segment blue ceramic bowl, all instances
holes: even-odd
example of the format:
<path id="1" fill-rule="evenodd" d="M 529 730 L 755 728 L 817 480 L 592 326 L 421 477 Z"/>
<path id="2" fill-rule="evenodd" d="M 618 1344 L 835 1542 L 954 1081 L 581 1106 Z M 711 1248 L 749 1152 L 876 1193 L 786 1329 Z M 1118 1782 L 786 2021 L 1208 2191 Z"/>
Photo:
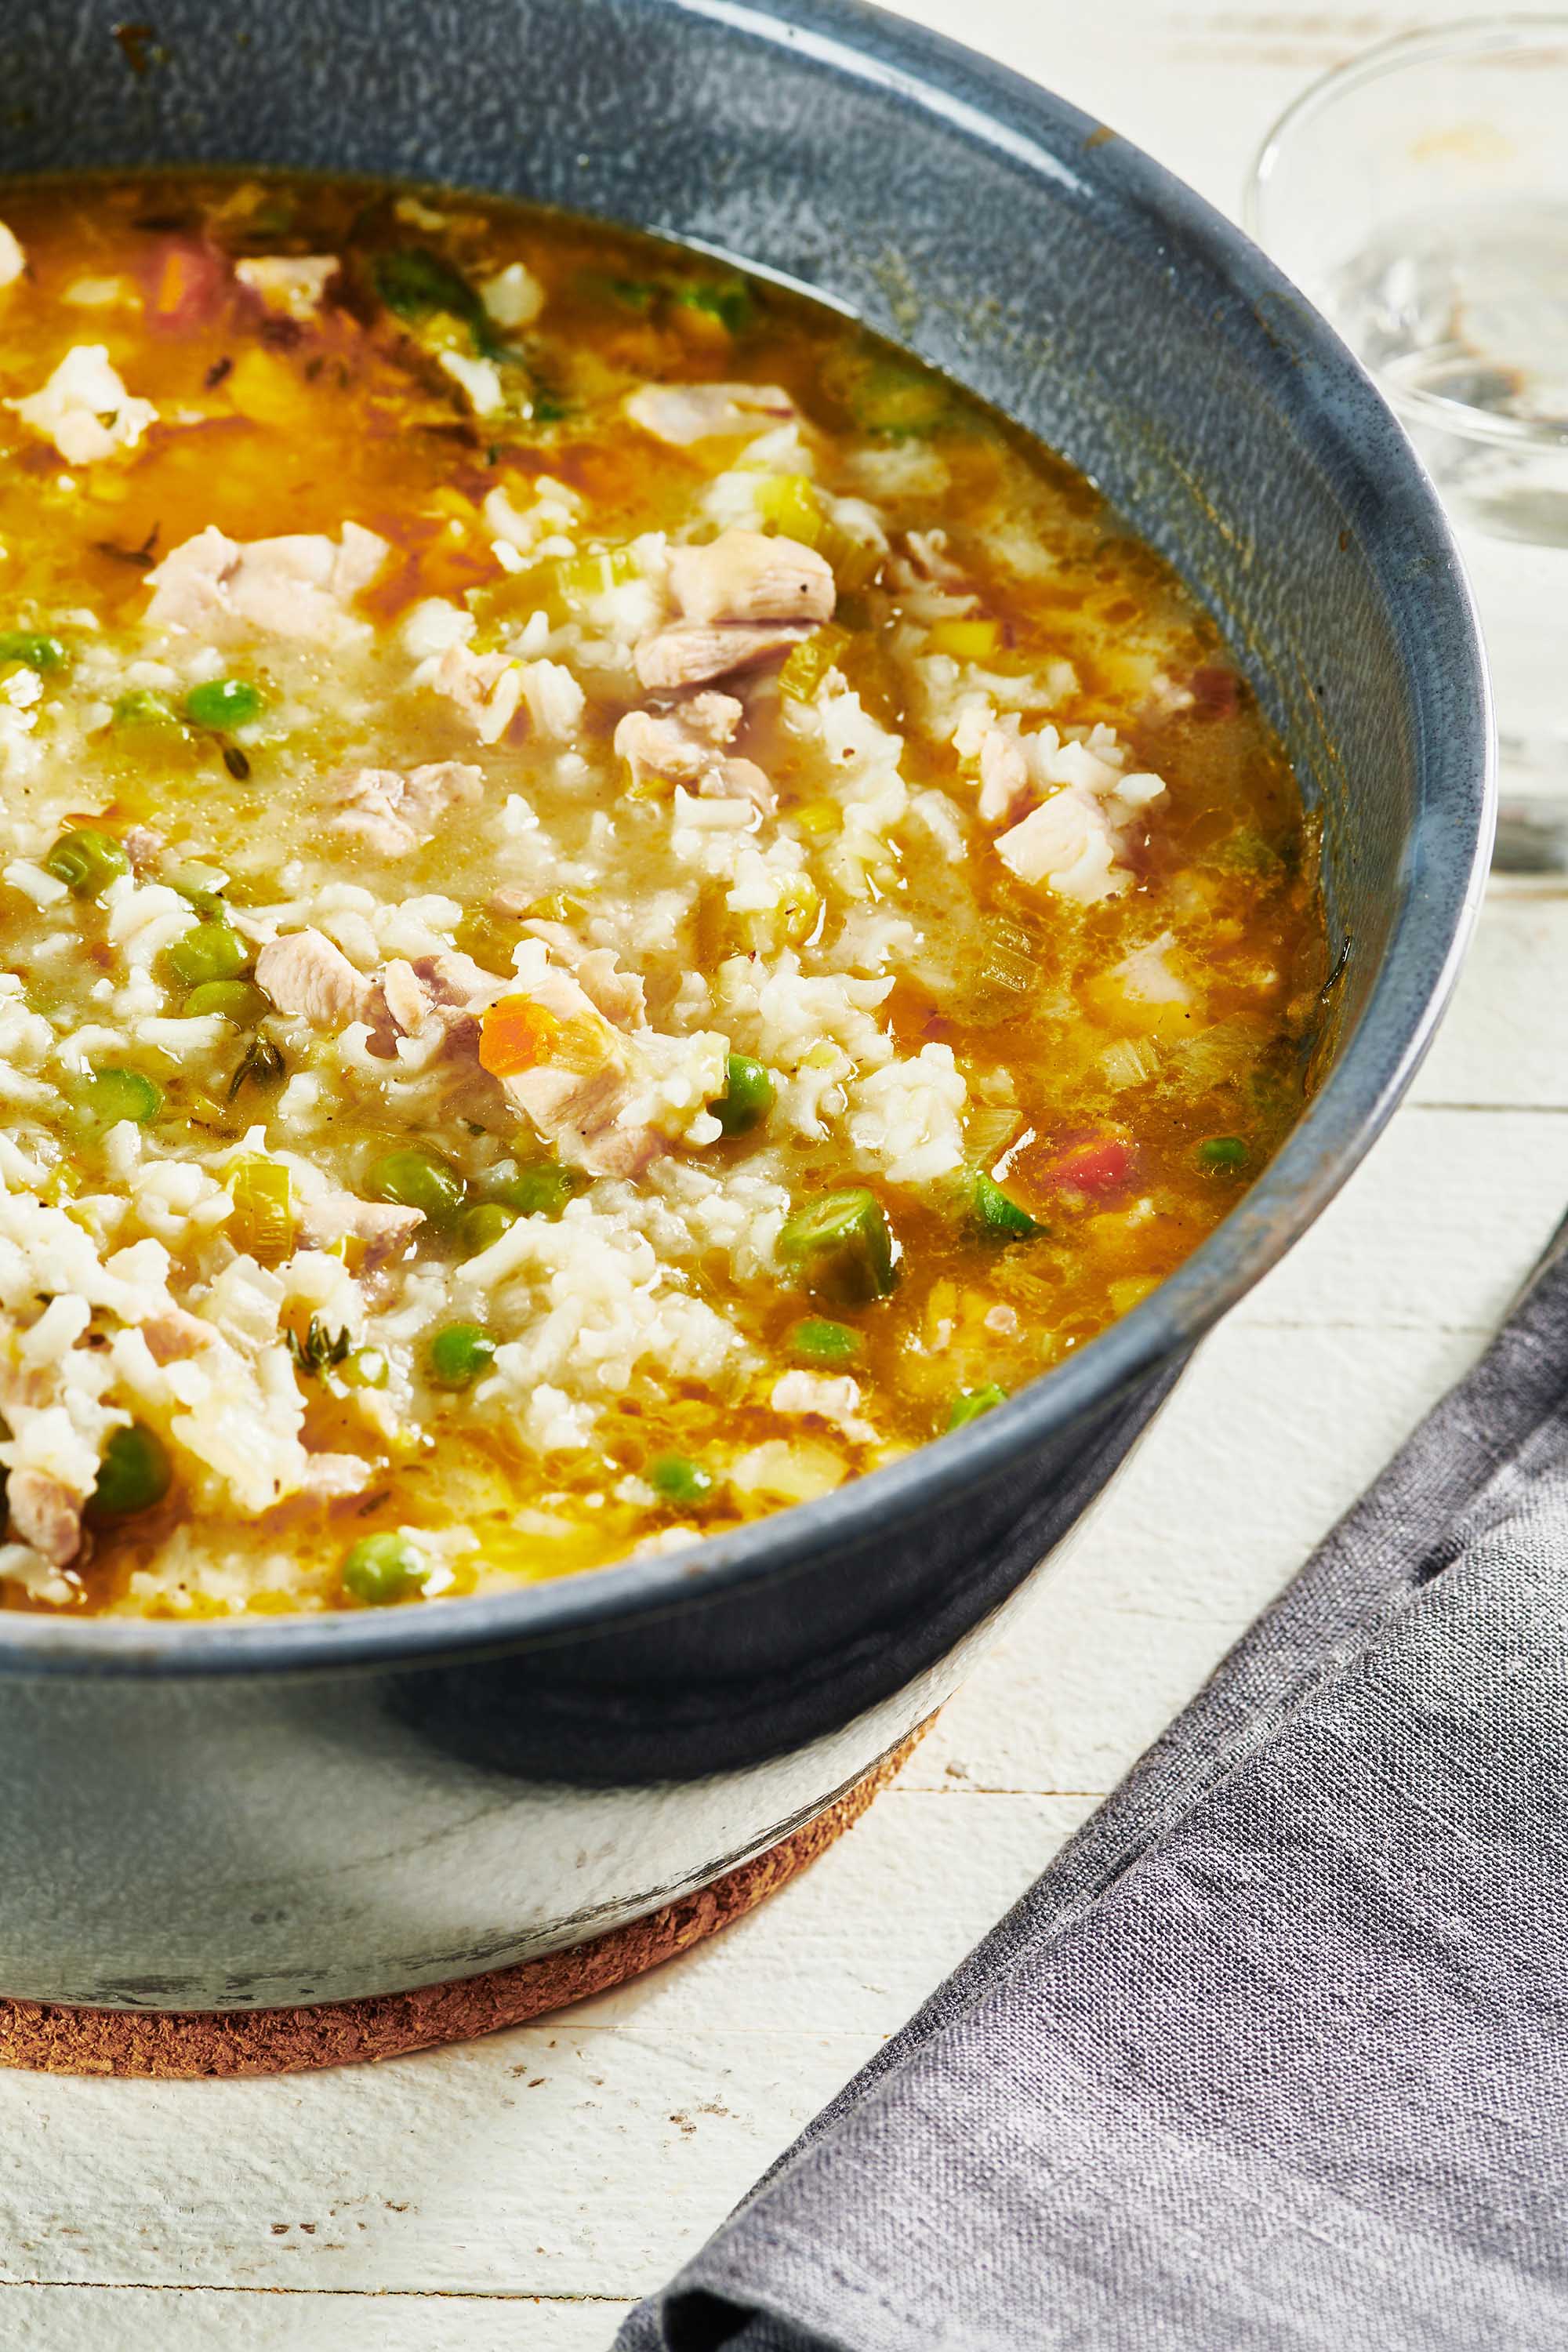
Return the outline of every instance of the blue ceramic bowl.
<path id="1" fill-rule="evenodd" d="M 11 0 L 0 22 L 0 168 L 20 172 L 193 160 L 381 173 L 503 190 L 688 239 L 822 291 L 978 391 L 1083 468 L 1215 612 L 1281 731 L 1322 832 L 1324 894 L 1345 967 L 1330 1009 L 1331 1066 L 1300 1129 L 1218 1232 L 1135 1313 L 1003 1409 L 856 1486 L 686 1554 L 470 1603 L 236 1627 L 0 1621 L 1 1989 L 81 2003 L 244 2008 L 410 1987 L 561 1946 L 695 1887 L 812 1814 L 940 1704 L 970 1654 L 1112 1474 L 1200 1336 L 1309 1224 L 1367 1149 L 1420 1061 L 1452 982 L 1489 845 L 1489 695 L 1470 604 L 1433 492 L 1370 383 L 1321 320 L 1242 236 L 1140 153 L 1056 98 L 943 41 L 848 0 L 156 0 L 151 41 L 115 38 L 118 0 Z"/>

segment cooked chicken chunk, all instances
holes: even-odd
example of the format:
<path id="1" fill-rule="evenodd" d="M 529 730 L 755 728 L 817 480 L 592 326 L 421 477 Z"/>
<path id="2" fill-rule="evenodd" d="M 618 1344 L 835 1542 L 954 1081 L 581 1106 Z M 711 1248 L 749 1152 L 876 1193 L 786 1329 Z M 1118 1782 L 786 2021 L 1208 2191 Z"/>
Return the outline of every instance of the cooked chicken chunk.
<path id="1" fill-rule="evenodd" d="M 132 396 L 110 362 L 105 345 L 79 345 L 69 350 L 41 390 L 30 396 L 4 403 L 53 446 L 68 463 L 85 466 L 136 448 L 159 413 L 151 402 Z"/>
<path id="2" fill-rule="evenodd" d="M 756 436 L 795 417 L 797 412 L 788 394 L 777 386 L 745 383 L 712 383 L 709 384 L 650 384 L 638 388 L 626 402 L 626 414 L 647 432 L 672 446 L 684 446 L 709 437 Z"/>
<path id="3" fill-rule="evenodd" d="M 63 1567 L 74 1558 L 80 1547 L 83 1499 L 50 1473 L 33 1468 L 23 1468 L 13 1472 L 6 1485 L 6 1497 L 12 1528 L 16 1537 L 56 1567 Z"/>
<path id="4" fill-rule="evenodd" d="M 525 927 L 547 944 L 553 959 L 571 971 L 594 1005 L 616 1026 L 629 1031 L 647 1024 L 645 986 L 641 975 L 622 971 L 615 950 L 605 948 L 590 948 L 566 925 L 537 919 Z"/>
<path id="5" fill-rule="evenodd" d="M 377 1003 L 374 984 L 357 971 L 342 950 L 321 932 L 309 929 L 286 935 L 262 947 L 256 962 L 256 980 L 283 1013 L 301 1016 L 316 1026 L 341 1029 L 352 1023 L 373 1020 Z"/>
<path id="6" fill-rule="evenodd" d="M 237 261 L 235 275 L 239 283 L 258 296 L 268 309 L 297 320 L 308 320 L 320 310 L 327 286 L 342 267 L 336 255 L 291 256 L 271 255 Z"/>
<path id="7" fill-rule="evenodd" d="M 348 1238 L 363 1243 L 362 1271 L 372 1271 L 399 1251 L 424 1220 L 420 1210 L 365 1201 L 347 1193 L 333 1193 L 303 1204 L 296 1228 L 300 1244 L 304 1248 L 327 1249 Z"/>
<path id="8" fill-rule="evenodd" d="M 643 640 L 636 649 L 635 664 L 640 682 L 650 690 L 668 692 L 727 677 L 784 656 L 811 633 L 811 624 L 766 623 L 729 626 L 676 625 Z"/>
<path id="9" fill-rule="evenodd" d="M 480 799 L 484 789 L 483 771 L 468 763 L 449 761 L 426 764 L 408 772 L 365 768 L 344 772 L 334 782 L 335 794 L 346 804 L 331 821 L 333 831 L 355 835 L 379 855 L 390 857 L 405 856 L 434 837 L 438 819 L 455 803 Z"/>
<path id="10" fill-rule="evenodd" d="M 641 786 L 655 779 L 690 789 L 706 797 L 744 797 L 766 814 L 776 805 L 771 780 L 752 761 L 726 754 L 722 748 L 731 738 L 744 709 L 738 698 L 716 693 L 700 693 L 668 712 L 628 711 L 618 723 L 614 739 L 616 752 L 628 763 L 634 782 Z"/>
<path id="11" fill-rule="evenodd" d="M 262 635 L 331 646 L 346 643 L 369 630 L 352 612 L 353 598 L 376 577 L 390 550 L 385 540 L 353 522 L 344 522 L 338 542 L 323 534 L 292 534 L 242 544 L 211 526 L 181 544 L 147 578 L 153 591 L 148 621 L 222 643 Z"/>
<path id="12" fill-rule="evenodd" d="M 765 621 L 821 624 L 832 618 L 837 591 L 832 569 L 819 551 L 790 538 L 731 528 L 707 545 L 676 547 L 669 560 L 669 585 L 684 619 L 696 624 L 747 624 Z"/>

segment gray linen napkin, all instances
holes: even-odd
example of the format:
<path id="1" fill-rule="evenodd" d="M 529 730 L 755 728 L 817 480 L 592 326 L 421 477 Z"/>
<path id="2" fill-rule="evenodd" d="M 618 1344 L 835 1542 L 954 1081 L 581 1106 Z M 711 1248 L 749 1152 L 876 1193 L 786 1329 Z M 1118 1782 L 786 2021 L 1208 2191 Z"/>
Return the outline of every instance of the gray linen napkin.
<path id="1" fill-rule="evenodd" d="M 626 2319 L 617 2352 L 1562 2352 L 1568 2344 L 1568 1252 L 1563 1235 L 1485 1359 L 1433 1413 L 1176 1723 L 1008 1916 L 814 2124 L 669 2287 Z"/>

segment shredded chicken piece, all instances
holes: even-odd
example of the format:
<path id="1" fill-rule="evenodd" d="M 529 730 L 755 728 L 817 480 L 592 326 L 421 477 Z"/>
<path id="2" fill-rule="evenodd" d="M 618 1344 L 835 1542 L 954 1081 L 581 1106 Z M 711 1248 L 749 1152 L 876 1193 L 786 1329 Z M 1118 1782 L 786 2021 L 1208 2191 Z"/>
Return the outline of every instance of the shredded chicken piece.
<path id="1" fill-rule="evenodd" d="M 669 560 L 669 586 L 685 620 L 698 624 L 742 624 L 770 621 L 824 623 L 832 617 L 837 592 L 832 568 L 817 551 L 792 539 L 731 528 L 707 545 L 676 547 Z"/>
<path id="2" fill-rule="evenodd" d="M 348 1238 L 363 1244 L 362 1271 L 374 1271 L 399 1250 L 425 1220 L 421 1210 L 366 1201 L 342 1192 L 303 1203 L 296 1229 L 300 1246 L 309 1249 L 328 1249 Z"/>
<path id="3" fill-rule="evenodd" d="M 81 1544 L 81 1516 L 84 1499 L 50 1473 L 33 1468 L 22 1468 L 12 1473 L 5 1492 L 13 1533 L 55 1567 L 64 1567 L 75 1557 Z"/>
<path id="4" fill-rule="evenodd" d="M 268 309 L 300 321 L 310 320 L 320 310 L 327 287 L 342 268 L 337 256 L 267 256 L 238 260 L 235 274 L 239 283 L 259 297 Z"/>
<path id="5" fill-rule="evenodd" d="M 604 1015 L 578 977 L 552 966 L 519 992 L 552 1017 L 571 1037 L 569 1053 L 500 1078 L 503 1090 L 562 1160 L 597 1175 L 635 1180 L 655 1158 L 669 1150 L 677 1139 L 650 1121 L 625 1118 L 637 1094 L 639 1075 L 628 1038 Z"/>
<path id="6" fill-rule="evenodd" d="M 987 824 L 1006 825 L 1024 813 L 1033 794 L 1033 776 L 1015 716 L 1010 730 L 1001 726 L 989 728 L 982 740 L 979 757 L 981 788 L 977 803 L 979 815 Z"/>
<path id="7" fill-rule="evenodd" d="M 620 971 L 618 958 L 614 949 L 588 947 L 567 925 L 536 919 L 526 925 L 527 929 L 546 943 L 553 959 L 570 970 L 595 1008 L 617 1027 L 628 1031 L 647 1025 L 645 985 L 641 975 Z"/>
<path id="8" fill-rule="evenodd" d="M 260 950 L 256 963 L 256 980 L 283 1013 L 302 1016 L 316 1026 L 342 1029 L 350 1023 L 373 1021 L 376 1008 L 376 990 L 331 940 L 311 928 L 272 940 Z"/>
<path id="9" fill-rule="evenodd" d="M 334 781 L 334 794 L 346 804 L 331 821 L 333 831 L 357 836 L 377 854 L 393 858 L 405 856 L 433 838 L 439 819 L 455 803 L 479 800 L 484 790 L 483 771 L 469 763 L 450 761 L 424 764 L 408 772 L 366 768 L 345 772 Z"/>
<path id="10" fill-rule="evenodd" d="M 362 1491 L 372 1476 L 373 1465 L 362 1457 L 347 1454 L 324 1452 L 306 1454 L 300 1492 L 315 1499 L 333 1499 Z"/>
<path id="11" fill-rule="evenodd" d="M 650 691 L 673 691 L 751 669 L 786 655 L 811 632 L 812 624 L 763 624 L 727 626 L 683 625 L 671 625 L 643 640 L 635 650 L 635 664 L 639 679 Z"/>
<path id="12" fill-rule="evenodd" d="M 836 592 L 832 570 L 817 552 L 797 541 L 737 529 L 727 530 L 707 546 L 677 548 L 670 560 L 670 587 L 680 618 L 640 641 L 633 656 L 640 681 L 651 690 L 673 691 L 753 667 L 785 655 L 833 612 Z"/>
<path id="13" fill-rule="evenodd" d="M 401 958 L 389 961 L 380 980 L 382 997 L 392 1020 L 404 1034 L 416 1036 L 422 1033 L 435 1012 L 434 1003 L 411 964 Z"/>
<path id="14" fill-rule="evenodd" d="M 177 1307 L 173 1307 L 145 1321 L 141 1327 L 142 1337 L 155 1362 L 161 1365 L 195 1354 L 219 1341 L 220 1336 L 212 1324 Z"/>
<path id="15" fill-rule="evenodd" d="M 431 681 L 436 690 L 450 698 L 470 721 L 480 741 L 493 744 L 507 733 L 523 698 L 520 663 L 499 651 L 475 655 L 464 642 L 448 646 Z"/>
<path id="16" fill-rule="evenodd" d="M 180 629 L 218 644 L 264 635 L 330 646 L 346 643 L 369 630 L 351 611 L 352 599 L 378 574 L 390 551 L 386 541 L 352 521 L 343 524 L 338 542 L 323 534 L 297 534 L 238 543 L 211 525 L 174 550 L 147 578 L 153 593 L 147 617 L 155 625 Z"/>
<path id="17" fill-rule="evenodd" d="M 640 787 L 653 778 L 693 789 L 703 796 L 722 798 L 741 794 L 766 814 L 776 805 L 772 783 L 763 770 L 750 760 L 726 754 L 721 747 L 731 739 L 744 709 L 737 698 L 716 693 L 700 693 L 667 713 L 628 711 L 617 725 L 614 740 L 616 751 L 629 766 L 634 782 Z"/>
<path id="18" fill-rule="evenodd" d="M 703 384 L 647 384 L 629 395 L 624 406 L 629 418 L 656 437 L 678 447 L 719 436 L 753 437 L 794 418 L 797 413 L 790 395 L 778 386 L 732 383 Z"/>
<path id="19" fill-rule="evenodd" d="M 154 862 L 164 845 L 164 836 L 152 828 L 133 824 L 121 836 L 122 845 L 133 868 L 140 874 Z"/>
<path id="20" fill-rule="evenodd" d="M 135 449 L 159 414 L 152 402 L 132 397 L 110 363 L 105 345 L 79 345 L 68 351 L 42 389 L 29 397 L 3 403 L 49 441 L 69 464 L 87 465 Z"/>

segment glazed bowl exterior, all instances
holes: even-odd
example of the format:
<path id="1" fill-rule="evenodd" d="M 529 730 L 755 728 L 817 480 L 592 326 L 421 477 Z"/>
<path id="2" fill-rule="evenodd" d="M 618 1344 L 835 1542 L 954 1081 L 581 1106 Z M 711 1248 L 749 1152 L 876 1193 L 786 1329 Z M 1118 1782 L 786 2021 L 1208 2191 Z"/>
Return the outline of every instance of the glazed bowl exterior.
<path id="1" fill-rule="evenodd" d="M 1375 1137 L 1418 1062 L 1451 985 L 1489 845 L 1489 727 L 1485 674 L 1467 593 L 1431 490 L 1377 394 L 1321 320 L 1239 235 L 1136 151 L 1060 100 L 950 44 L 849 0 L 157 0 L 150 33 L 118 32 L 112 0 L 11 0 L 0 19 L 0 171 L 32 172 L 194 162 L 371 173 L 504 191 L 690 240 L 819 290 L 977 390 L 1086 470 L 1218 617 L 1279 729 L 1321 829 L 1324 894 L 1342 972 L 1331 993 L 1324 1082 L 1295 1135 L 1214 1236 L 1137 1311 L 1005 1407 L 857 1486 L 682 1555 L 454 1605 L 229 1626 L 0 1619 L 0 1990 L 65 2002 L 181 2008 L 271 2006 L 406 1988 L 543 1952 L 629 1918 L 710 1879 L 810 1816 L 930 1714 L 1122 1461 L 1202 1334 L 1308 1225 Z"/>

